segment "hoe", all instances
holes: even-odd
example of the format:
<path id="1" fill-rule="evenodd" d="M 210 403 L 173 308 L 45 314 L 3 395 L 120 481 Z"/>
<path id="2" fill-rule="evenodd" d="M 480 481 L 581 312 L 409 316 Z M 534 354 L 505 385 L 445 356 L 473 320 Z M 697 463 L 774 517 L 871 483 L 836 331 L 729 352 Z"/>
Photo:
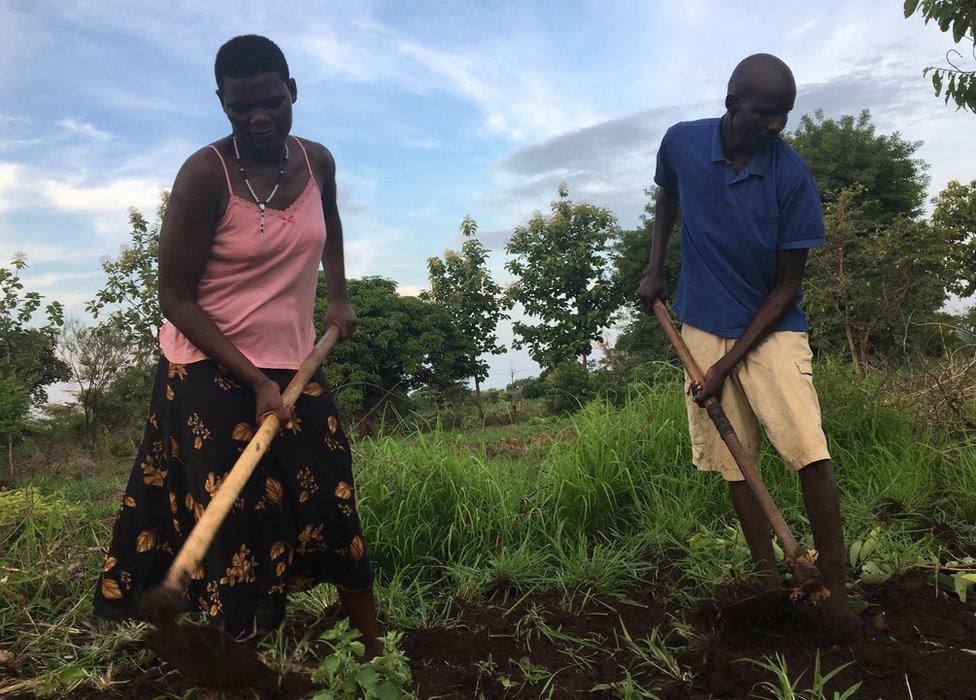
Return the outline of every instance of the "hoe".
<path id="1" fill-rule="evenodd" d="M 747 483 L 760 505 L 784 551 L 793 574 L 794 587 L 789 597 L 795 602 L 807 598 L 816 603 L 829 596 L 829 592 L 824 586 L 820 572 L 816 566 L 817 553 L 814 549 L 803 550 L 793 535 L 762 481 L 752 457 L 744 448 L 733 429 L 719 401 L 713 397 L 705 401 L 705 409 L 732 455 Z M 658 298 L 653 305 L 653 310 L 679 357 L 692 382 L 702 385 L 703 374 L 682 338 L 676 329 L 663 302 Z M 747 614 L 751 610 L 759 611 L 777 598 L 775 592 L 758 596 L 727 606 L 725 612 L 735 614 Z"/>
<path id="2" fill-rule="evenodd" d="M 174 559 L 163 581 L 143 595 L 139 602 L 139 611 L 144 617 L 156 623 L 157 628 L 146 634 L 145 642 L 158 656 L 178 669 L 197 685 L 218 689 L 257 684 L 273 677 L 273 673 L 250 648 L 234 640 L 221 628 L 211 625 L 175 621 L 177 614 L 185 608 L 185 592 L 192 572 L 200 565 L 218 530 L 257 465 L 281 427 L 279 418 L 272 413 L 263 418 L 261 425 L 229 472 Z M 284 404 L 293 405 L 338 339 L 339 329 L 333 325 L 320 340 L 298 370 L 282 395 Z"/>

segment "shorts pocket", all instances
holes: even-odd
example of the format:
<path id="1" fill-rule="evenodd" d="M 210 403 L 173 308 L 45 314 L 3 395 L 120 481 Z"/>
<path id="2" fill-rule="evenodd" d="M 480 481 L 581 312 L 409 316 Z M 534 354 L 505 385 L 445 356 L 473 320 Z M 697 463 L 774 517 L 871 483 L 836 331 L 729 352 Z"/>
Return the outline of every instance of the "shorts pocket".
<path id="1" fill-rule="evenodd" d="M 800 373 L 808 377 L 812 377 L 813 372 L 812 361 L 810 360 L 800 360 L 796 362 L 796 366 Z"/>

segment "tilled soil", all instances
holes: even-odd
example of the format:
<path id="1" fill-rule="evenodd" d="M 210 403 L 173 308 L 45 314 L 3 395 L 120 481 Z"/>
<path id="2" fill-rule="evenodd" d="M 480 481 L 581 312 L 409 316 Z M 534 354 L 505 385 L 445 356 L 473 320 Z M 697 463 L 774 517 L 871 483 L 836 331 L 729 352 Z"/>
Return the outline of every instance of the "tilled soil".
<path id="1" fill-rule="evenodd" d="M 864 627 L 841 642 L 816 607 L 787 605 L 777 614 L 729 619 L 707 604 L 693 611 L 677 609 L 652 590 L 632 592 L 627 600 L 593 599 L 568 611 L 554 593 L 459 605 L 456 628 L 407 630 L 402 645 L 409 659 L 418 693 L 422 698 L 533 697 L 621 697 L 630 681 L 667 698 L 721 698 L 770 697 L 759 684 L 775 680 L 772 673 L 744 660 L 780 656 L 787 662 L 791 680 L 802 675 L 801 684 L 808 688 L 819 648 L 822 674 L 849 663 L 827 686 L 827 696 L 861 682 L 856 698 L 976 698 L 976 608 L 935 587 L 930 575 L 918 572 L 870 589 L 864 598 L 872 605 L 860 616 Z M 151 697 L 163 692 L 182 693 L 178 677 L 147 673 L 109 690 L 75 692 L 72 697 Z M 290 672 L 278 686 L 259 689 L 257 697 L 304 697 L 315 688 L 307 673 Z M 653 655 L 645 641 L 657 628 L 679 665 Z M 625 631 L 636 644 L 641 654 L 625 641 Z M 253 690 L 233 697 L 256 697 Z"/>
<path id="2" fill-rule="evenodd" d="M 862 682 L 856 698 L 976 698 L 976 609 L 936 589 L 928 577 L 918 574 L 888 582 L 870 591 L 866 599 L 872 604 L 862 615 L 863 628 L 842 642 L 826 622 L 820 610 L 804 605 L 784 607 L 779 614 L 747 618 L 724 618 L 705 604 L 685 619 L 693 629 L 676 632 L 667 605 L 649 595 L 633 595 L 634 605 L 604 600 L 590 604 L 582 613 L 572 614 L 549 607 L 556 601 L 542 597 L 526 600 L 508 613 L 502 605 L 464 607 L 461 617 L 472 629 L 409 631 L 404 644 L 422 697 L 472 698 L 482 693 L 487 697 L 537 697 L 555 687 L 554 697 L 617 695 L 612 691 L 587 692 L 600 685 L 625 682 L 627 672 L 643 686 L 666 698 L 735 698 L 764 695 L 760 683 L 774 680 L 772 673 L 742 659 L 762 660 L 779 654 L 789 665 L 791 680 L 804 673 L 801 683 L 808 688 L 819 648 L 822 674 L 849 663 L 828 685 L 828 696 Z M 667 642 L 689 674 L 683 679 L 651 666 L 621 642 L 621 624 L 635 641 L 648 636 L 656 625 L 668 637 Z M 526 643 L 525 623 L 518 624 L 532 604 L 545 609 L 544 619 L 567 636 L 598 637 L 606 641 L 591 647 L 564 641 Z M 528 683 L 535 673 L 544 678 Z M 527 656 L 531 664 L 517 662 Z"/>

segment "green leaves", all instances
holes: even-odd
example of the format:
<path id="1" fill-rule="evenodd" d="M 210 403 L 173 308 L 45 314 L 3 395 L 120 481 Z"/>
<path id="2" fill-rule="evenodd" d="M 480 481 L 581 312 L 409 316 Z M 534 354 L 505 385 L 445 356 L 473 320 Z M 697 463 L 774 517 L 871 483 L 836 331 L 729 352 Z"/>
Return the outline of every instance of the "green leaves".
<path id="1" fill-rule="evenodd" d="M 906 0 L 903 8 L 906 19 L 920 10 L 926 24 L 931 20 L 935 22 L 943 32 L 951 32 L 953 40 L 957 44 L 965 38 L 973 43 L 973 48 L 976 49 L 976 6 L 969 0 Z M 931 72 L 933 87 L 937 96 L 941 96 L 944 88 L 946 105 L 951 98 L 959 108 L 976 112 L 976 66 L 969 69 L 960 66 L 955 62 L 965 58 L 964 53 L 954 50 L 945 56 L 948 67 L 929 66 L 923 70 L 923 76 Z"/>
<path id="2" fill-rule="evenodd" d="M 488 364 L 478 358 L 486 354 L 501 354 L 505 348 L 499 344 L 496 332 L 498 321 L 508 316 L 503 311 L 509 306 L 501 295 L 501 288 L 494 280 L 488 267 L 488 252 L 476 237 L 478 226 L 473 218 L 466 216 L 460 224 L 459 231 L 465 239 L 459 251 L 447 250 L 443 258 L 431 257 L 428 261 L 430 291 L 422 294 L 421 298 L 443 306 L 470 345 L 465 351 L 466 376 L 474 377 L 479 382 L 487 378 Z"/>
<path id="3" fill-rule="evenodd" d="M 616 218 L 609 210 L 584 202 L 574 202 L 568 198 L 568 190 L 561 185 L 558 199 L 551 204 L 551 217 L 536 213 L 525 226 L 516 228 L 505 249 L 511 257 L 505 268 L 518 279 L 505 292 L 510 303 L 520 304 L 528 315 L 542 322 L 534 325 L 519 320 L 512 325 L 516 336 L 515 347 L 528 347 L 533 359 L 544 367 L 550 367 L 567 360 L 585 361 L 591 353 L 593 343 L 602 340 L 602 334 L 618 306 L 609 254 L 610 242 L 618 233 Z"/>
<path id="4" fill-rule="evenodd" d="M 324 658 L 311 677 L 316 682 L 325 684 L 326 688 L 313 695 L 311 700 L 349 700 L 361 698 L 368 700 L 391 700 L 416 698 L 409 690 L 412 680 L 407 658 L 398 648 L 403 633 L 391 632 L 380 638 L 384 651 L 378 656 L 366 663 L 360 662 L 365 650 L 358 631 L 350 628 L 347 620 L 340 620 L 335 627 L 322 635 L 321 639 L 332 646 L 333 652 Z"/>
<path id="5" fill-rule="evenodd" d="M 122 334 L 139 359 L 144 362 L 151 362 L 158 353 L 157 332 L 163 321 L 157 295 L 158 248 L 161 223 L 169 198 L 169 192 L 163 192 L 154 220 L 150 222 L 135 208 L 128 210 L 131 229 L 130 242 L 121 249 L 118 258 L 102 258 L 101 264 L 106 277 L 105 284 L 87 304 L 86 308 L 97 319 L 101 314 Z"/>

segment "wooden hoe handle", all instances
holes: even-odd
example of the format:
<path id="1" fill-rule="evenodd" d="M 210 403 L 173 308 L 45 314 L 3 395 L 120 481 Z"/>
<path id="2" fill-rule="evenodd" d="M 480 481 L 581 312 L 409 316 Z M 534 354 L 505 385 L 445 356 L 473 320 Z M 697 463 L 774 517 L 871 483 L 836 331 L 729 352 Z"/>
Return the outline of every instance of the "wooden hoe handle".
<path id="1" fill-rule="evenodd" d="M 262 421 L 260 427 L 248 443 L 230 471 L 225 476 L 220 486 L 174 559 L 163 583 L 166 588 L 182 590 L 190 579 L 191 574 L 201 563 L 217 532 L 257 465 L 282 427 L 276 414 L 269 414 Z M 282 395 L 283 404 L 293 405 L 339 338 L 339 328 L 332 325 L 318 342 L 292 378 Z"/>
<path id="2" fill-rule="evenodd" d="M 788 559 L 792 562 L 802 555 L 798 542 L 793 536 L 760 477 L 753 459 L 740 442 L 718 400 L 711 396 L 705 403 L 705 409 L 731 453 L 736 463 L 770 523 L 777 538 L 780 542 Z M 703 385 L 704 379 L 701 370 L 674 324 L 664 304 L 659 298 L 653 302 L 653 310 L 679 357 L 693 383 Z"/>

